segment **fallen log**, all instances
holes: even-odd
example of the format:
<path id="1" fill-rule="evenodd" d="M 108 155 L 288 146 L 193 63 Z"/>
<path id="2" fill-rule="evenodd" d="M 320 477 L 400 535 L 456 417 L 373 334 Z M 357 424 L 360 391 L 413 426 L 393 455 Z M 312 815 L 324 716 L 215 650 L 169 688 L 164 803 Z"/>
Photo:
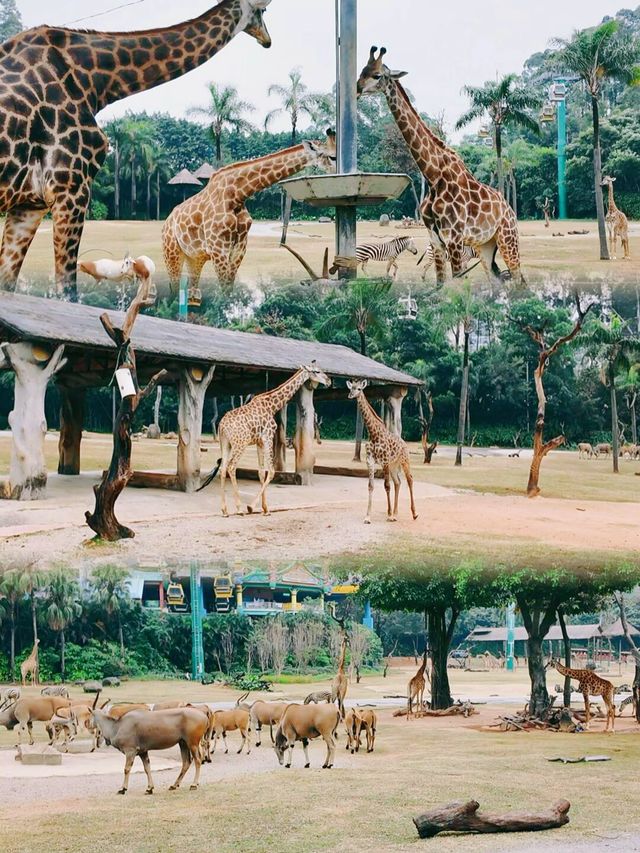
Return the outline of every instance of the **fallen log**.
<path id="1" fill-rule="evenodd" d="M 569 822 L 570 803 L 566 800 L 561 800 L 554 804 L 548 812 L 534 813 L 511 812 L 502 815 L 496 814 L 485 814 L 478 811 L 480 807 L 476 800 L 465 801 L 456 801 L 428 811 L 414 818 L 413 821 L 421 838 L 430 838 L 442 832 L 463 832 L 486 833 L 539 831 L 561 827 Z"/>

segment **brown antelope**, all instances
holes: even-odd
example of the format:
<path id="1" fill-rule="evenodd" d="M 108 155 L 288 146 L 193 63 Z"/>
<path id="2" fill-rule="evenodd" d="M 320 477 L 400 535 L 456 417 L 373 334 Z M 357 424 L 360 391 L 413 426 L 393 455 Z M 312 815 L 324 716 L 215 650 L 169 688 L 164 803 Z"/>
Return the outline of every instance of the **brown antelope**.
<path id="1" fill-rule="evenodd" d="M 273 728 L 279 723 L 284 712 L 288 704 L 287 702 L 266 702 L 261 700 L 257 700 L 249 707 L 251 727 L 254 729 L 256 738 L 255 744 L 256 748 L 261 746 L 261 734 L 263 725 L 268 725 L 272 744 L 274 743 Z"/>
<path id="2" fill-rule="evenodd" d="M 100 747 L 102 738 L 99 730 L 93 721 L 93 712 L 97 704 L 99 694 L 97 694 L 93 704 L 81 703 L 73 704 L 67 708 L 60 708 L 46 725 L 51 744 L 55 744 L 60 734 L 64 733 L 63 747 L 67 748 L 69 743 L 74 740 L 80 730 L 84 730 L 92 736 L 93 740 L 92 752 Z M 101 709 L 108 705 L 109 699 L 102 703 Z"/>
<path id="3" fill-rule="evenodd" d="M 108 714 L 111 719 L 118 720 L 133 711 L 151 710 L 151 706 L 149 704 L 135 703 L 122 703 L 122 704 L 107 706 L 103 711 Z"/>
<path id="4" fill-rule="evenodd" d="M 124 782 L 118 793 L 123 795 L 127 792 L 131 768 L 136 756 L 140 757 L 144 767 L 148 782 L 146 793 L 152 795 L 154 788 L 148 752 L 152 750 L 164 750 L 179 745 L 182 759 L 182 768 L 176 780 L 169 790 L 177 790 L 192 762 L 195 763 L 195 775 L 191 790 L 198 788 L 202 760 L 200 746 L 208 725 L 207 716 L 195 708 L 181 708 L 181 709 L 153 712 L 147 711 L 132 711 L 118 720 L 96 709 L 93 713 L 93 719 L 105 740 L 125 755 Z"/>
<path id="5" fill-rule="evenodd" d="M 591 444 L 587 442 L 582 442 L 578 444 L 578 459 L 589 459 L 597 457 L 598 453 L 596 452 Z"/>
<path id="6" fill-rule="evenodd" d="M 369 708 L 356 708 L 354 716 L 354 724 L 355 748 L 357 753 L 361 744 L 360 736 L 363 729 L 365 731 L 367 747 L 367 753 L 372 753 L 374 749 L 377 726 L 377 716 L 374 710 Z"/>
<path id="7" fill-rule="evenodd" d="M 226 732 L 236 731 L 240 731 L 242 738 L 241 748 L 237 750 L 237 754 L 241 753 L 246 745 L 247 756 L 251 751 L 251 745 L 249 735 L 251 722 L 250 711 L 245 708 L 238 707 L 230 710 L 222 710 L 214 711 L 209 726 L 210 737 L 213 741 L 211 752 L 215 753 L 218 737 L 222 736 L 225 749 L 225 755 L 229 753 L 226 737 Z M 210 761 L 210 754 L 208 758 Z"/>
<path id="8" fill-rule="evenodd" d="M 310 762 L 308 752 L 308 744 L 311 739 L 322 737 L 327 746 L 327 755 L 322 769 L 330 769 L 333 765 L 335 753 L 335 735 L 341 718 L 339 710 L 333 705 L 309 705 L 289 704 L 286 709 L 281 719 L 276 732 L 274 748 L 281 766 L 291 767 L 293 749 L 297 741 L 301 741 L 305 758 L 305 768 L 310 768 Z M 285 765 L 285 753 L 288 749 L 288 759 Z"/>
<path id="9" fill-rule="evenodd" d="M 20 698 L 16 703 L 0 713 L 0 724 L 12 731 L 18 725 L 18 743 L 21 743 L 21 737 L 28 732 L 30 745 L 34 745 L 33 730 L 33 722 L 39 722 L 48 723 L 52 716 L 61 708 L 66 708 L 71 705 L 71 701 L 63 697 L 39 697 Z"/>

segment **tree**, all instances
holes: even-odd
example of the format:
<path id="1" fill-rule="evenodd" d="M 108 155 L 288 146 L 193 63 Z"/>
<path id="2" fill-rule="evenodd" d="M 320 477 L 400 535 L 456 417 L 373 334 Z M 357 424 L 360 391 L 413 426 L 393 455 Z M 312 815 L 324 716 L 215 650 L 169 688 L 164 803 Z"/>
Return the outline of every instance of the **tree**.
<path id="1" fill-rule="evenodd" d="M 385 326 L 385 321 L 390 318 L 392 302 L 390 296 L 392 283 L 388 281 L 373 281 L 366 279 L 356 279 L 333 291 L 326 300 L 324 307 L 324 316 L 316 326 L 316 334 L 322 339 L 330 338 L 339 333 L 357 333 L 359 340 L 361 354 L 366 356 L 368 352 L 369 335 L 376 332 L 381 333 Z M 362 421 L 358 407 L 354 461 L 361 461 Z"/>
<path id="2" fill-rule="evenodd" d="M 539 97 L 518 84 L 516 74 L 509 74 L 495 81 L 487 81 L 482 87 L 464 86 L 463 91 L 471 101 L 471 107 L 457 120 L 456 129 L 460 129 L 487 115 L 493 127 L 495 154 L 496 152 L 498 189 L 504 196 L 505 188 L 502 150 L 503 146 L 503 129 L 510 126 L 521 127 L 534 133 L 539 134 L 539 126 L 528 111 L 540 107 Z"/>
<path id="3" fill-rule="evenodd" d="M 614 473 L 619 473 L 619 432 L 616 379 L 622 373 L 627 374 L 640 357 L 640 339 L 633 334 L 628 323 L 623 320 L 618 314 L 614 312 L 608 325 L 599 320 L 589 325 L 586 336 L 586 353 L 601 365 L 601 381 L 609 389 Z"/>
<path id="4" fill-rule="evenodd" d="M 633 364 L 626 374 L 619 376 L 618 388 L 624 393 L 625 400 L 630 417 L 631 427 L 631 443 L 637 446 L 638 442 L 637 415 L 637 406 L 638 396 L 640 392 L 640 364 Z"/>
<path id="5" fill-rule="evenodd" d="M 255 108 L 252 104 L 241 99 L 236 87 L 229 85 L 218 85 L 212 81 L 208 87 L 211 101 L 208 107 L 192 107 L 186 112 L 189 116 L 203 119 L 209 123 L 214 141 L 216 154 L 216 164 L 219 169 L 222 162 L 222 139 L 224 131 L 232 131 L 236 133 L 245 133 L 253 129 L 252 125 L 244 118 L 244 114 L 254 112 Z"/>
<path id="6" fill-rule="evenodd" d="M 124 121 L 121 131 L 119 146 L 120 167 L 124 175 L 130 177 L 131 208 L 130 213 L 132 219 L 137 217 L 137 181 L 144 173 L 150 169 L 157 144 L 154 125 L 147 119 L 141 119 L 129 117 Z"/>
<path id="7" fill-rule="evenodd" d="M 47 592 L 46 607 L 46 617 L 49 627 L 59 634 L 61 663 L 60 662 L 62 682 L 65 680 L 65 631 L 68 625 L 82 613 L 82 607 L 80 600 L 80 589 L 75 576 L 67 570 L 60 568 L 50 573 Z"/>
<path id="8" fill-rule="evenodd" d="M 546 442 L 544 440 L 544 432 L 547 400 L 544 389 L 543 378 L 550 361 L 560 348 L 574 340 L 582 330 L 586 318 L 594 303 L 589 304 L 585 310 L 582 309 L 577 293 L 575 299 L 577 317 L 571 329 L 559 337 L 552 343 L 548 342 L 544 322 L 538 328 L 528 324 L 521 326 L 538 347 L 538 362 L 534 372 L 534 379 L 538 403 L 534 432 L 533 455 L 527 488 L 527 495 L 532 498 L 540 494 L 539 482 L 540 468 L 543 460 L 547 454 L 565 443 L 566 439 L 564 435 L 560 435 Z"/>
<path id="9" fill-rule="evenodd" d="M 0 43 L 5 41 L 24 30 L 22 19 L 17 4 L 16 0 L 0 0 Z"/>
<path id="10" fill-rule="evenodd" d="M 19 572 L 14 569 L 4 571 L 0 578 L 0 597 L 6 599 L 9 616 L 10 626 L 10 657 L 9 664 L 11 676 L 15 680 L 16 637 L 17 615 L 18 603 L 24 594 L 21 589 L 20 578 Z"/>
<path id="11" fill-rule="evenodd" d="M 602 186 L 602 159 L 600 133 L 600 110 L 599 103 L 604 85 L 613 80 L 632 85 L 640 84 L 640 44 L 627 33 L 621 30 L 617 20 L 610 20 L 593 29 L 577 31 L 570 40 L 559 39 L 555 42 L 559 49 L 555 56 L 556 62 L 569 73 L 577 75 L 584 84 L 591 101 L 593 143 L 592 147 L 594 184 L 599 234 L 601 260 L 609 260 Z"/>
<path id="12" fill-rule="evenodd" d="M 319 111 L 322 112 L 325 108 L 324 103 L 316 94 L 309 92 L 308 88 L 302 81 L 301 69 L 297 67 L 289 72 L 287 84 L 273 84 L 268 87 L 268 97 L 276 96 L 280 99 L 282 106 L 270 111 L 265 118 L 264 127 L 267 131 L 269 126 L 276 117 L 285 114 L 289 116 L 291 127 L 291 143 L 295 146 L 298 136 L 298 126 L 301 118 L 304 114 L 313 119 Z"/>
<path id="13" fill-rule="evenodd" d="M 115 619 L 117 627 L 122 659 L 125 651 L 122 623 L 122 615 L 126 610 L 131 597 L 128 582 L 129 573 L 126 569 L 113 566 L 105 566 L 96 569 L 93 573 L 92 580 L 92 587 L 93 597 L 96 602 L 104 611 L 108 620 Z"/>
<path id="14" fill-rule="evenodd" d="M 46 587 L 46 576 L 43 572 L 39 571 L 32 565 L 28 565 L 16 570 L 18 577 L 18 584 L 22 594 L 29 597 L 30 603 L 32 622 L 33 637 L 34 643 L 38 639 L 36 597 L 36 593 Z"/>

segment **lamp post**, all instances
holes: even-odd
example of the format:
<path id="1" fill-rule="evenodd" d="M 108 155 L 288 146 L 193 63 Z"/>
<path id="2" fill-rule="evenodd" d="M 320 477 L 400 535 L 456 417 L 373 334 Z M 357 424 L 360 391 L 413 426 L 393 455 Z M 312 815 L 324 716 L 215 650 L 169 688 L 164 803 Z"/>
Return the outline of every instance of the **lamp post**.
<path id="1" fill-rule="evenodd" d="M 549 91 L 549 97 L 551 102 L 556 105 L 557 133 L 557 172 L 558 194 L 558 220 L 567 220 L 568 214 L 566 176 L 567 121 L 566 102 L 568 91 L 568 85 L 577 81 L 577 77 L 560 77 L 555 77 Z"/>

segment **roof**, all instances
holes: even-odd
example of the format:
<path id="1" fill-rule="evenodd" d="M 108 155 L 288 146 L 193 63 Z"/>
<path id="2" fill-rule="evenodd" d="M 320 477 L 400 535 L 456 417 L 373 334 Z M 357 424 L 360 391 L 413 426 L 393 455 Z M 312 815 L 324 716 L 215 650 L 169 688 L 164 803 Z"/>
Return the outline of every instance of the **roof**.
<path id="1" fill-rule="evenodd" d="M 588 640 L 600 637 L 624 637 L 621 622 L 618 620 L 610 626 L 603 630 L 599 624 L 575 625 L 567 625 L 567 632 L 570 640 Z M 466 641 L 473 642 L 507 642 L 507 627 L 493 627 L 477 626 L 466 636 Z M 559 625 L 551 627 L 544 639 L 549 641 L 562 640 L 563 636 Z M 526 629 L 522 627 L 516 627 L 514 634 L 515 641 L 526 641 L 528 637 Z M 633 626 L 629 625 L 630 632 L 633 636 L 640 635 L 640 631 Z"/>
<path id="2" fill-rule="evenodd" d="M 132 340 L 137 355 L 163 356 L 188 363 L 211 364 L 279 371 L 293 371 L 315 360 L 319 368 L 331 376 L 369 379 L 373 384 L 420 386 L 422 382 L 406 373 L 393 369 L 343 346 L 220 329 L 202 325 L 188 324 L 140 315 L 135 324 Z M 0 295 L 0 341 L 7 340 L 7 332 L 15 338 L 42 343 L 66 344 L 94 350 L 113 351 L 115 346 L 104 330 L 99 318 L 105 309 L 71 303 L 59 300 L 5 293 Z M 118 324 L 125 317 L 120 312 L 109 310 L 109 316 Z"/>

